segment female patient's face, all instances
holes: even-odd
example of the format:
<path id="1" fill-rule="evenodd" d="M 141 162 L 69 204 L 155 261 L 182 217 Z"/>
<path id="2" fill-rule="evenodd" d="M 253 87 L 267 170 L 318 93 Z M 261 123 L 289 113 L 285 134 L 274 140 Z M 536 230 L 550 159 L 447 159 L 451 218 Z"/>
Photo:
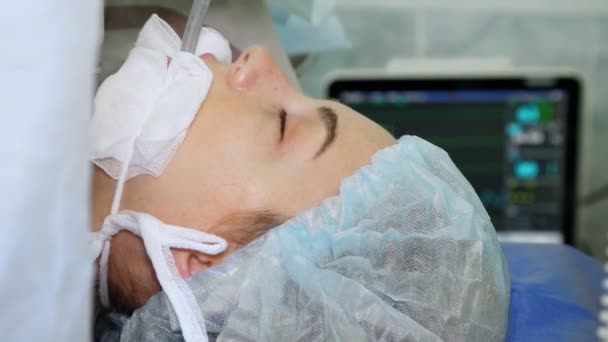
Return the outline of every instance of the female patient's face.
<path id="1" fill-rule="evenodd" d="M 209 227 L 227 215 L 247 211 L 271 211 L 288 217 L 319 203 L 324 199 L 337 193 L 340 181 L 370 161 L 370 157 L 379 149 L 394 143 L 394 139 L 383 128 L 338 102 L 312 99 L 305 96 L 292 86 L 272 58 L 267 50 L 261 47 L 253 47 L 243 52 L 235 64 L 221 65 L 210 55 L 201 56 L 214 74 L 212 87 L 185 139 L 161 177 L 139 176 L 127 182 L 122 205 L 128 209 L 150 213 L 167 223 L 189 227 Z"/>

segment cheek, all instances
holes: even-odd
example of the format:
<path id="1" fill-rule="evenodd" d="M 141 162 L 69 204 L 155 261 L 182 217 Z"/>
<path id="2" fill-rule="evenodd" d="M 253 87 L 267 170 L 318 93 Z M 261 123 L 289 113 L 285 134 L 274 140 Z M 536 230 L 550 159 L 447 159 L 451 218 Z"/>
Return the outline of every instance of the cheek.
<path id="1" fill-rule="evenodd" d="M 272 202 L 271 207 L 275 210 L 290 216 L 294 216 L 299 214 L 305 210 L 319 205 L 324 199 L 336 195 L 338 191 L 339 177 L 335 175 L 330 175 L 318 168 L 303 165 L 300 167 L 294 167 L 288 172 L 280 174 L 280 177 L 275 177 L 278 181 L 270 186 L 273 189 L 271 197 Z"/>

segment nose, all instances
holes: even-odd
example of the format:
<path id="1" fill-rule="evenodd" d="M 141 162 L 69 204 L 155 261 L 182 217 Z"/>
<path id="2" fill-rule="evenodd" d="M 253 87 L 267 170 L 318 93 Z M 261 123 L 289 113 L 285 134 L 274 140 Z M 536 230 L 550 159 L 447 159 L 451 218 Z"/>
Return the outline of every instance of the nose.
<path id="1" fill-rule="evenodd" d="M 252 46 L 244 51 L 231 67 L 228 80 L 231 87 L 237 90 L 244 91 L 248 91 L 254 89 L 260 89 L 269 86 L 272 88 L 280 88 L 281 84 L 286 81 L 286 79 L 273 59 L 270 52 L 265 48 L 261 46 Z"/>

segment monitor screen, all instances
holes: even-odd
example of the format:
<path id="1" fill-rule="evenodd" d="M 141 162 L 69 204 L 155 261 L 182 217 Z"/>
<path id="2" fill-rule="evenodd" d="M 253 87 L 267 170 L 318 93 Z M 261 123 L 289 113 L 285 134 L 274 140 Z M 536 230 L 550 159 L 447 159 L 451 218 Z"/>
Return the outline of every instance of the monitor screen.
<path id="1" fill-rule="evenodd" d="M 330 86 L 329 96 L 368 116 L 397 137 L 404 135 L 416 135 L 446 150 L 452 159 L 475 189 L 488 212 L 496 229 L 503 240 L 520 240 L 544 242 L 572 242 L 572 231 L 576 121 L 578 102 L 578 82 L 566 78 L 534 85 L 524 80 L 444 80 L 430 79 L 426 80 L 377 80 L 337 81 Z"/>

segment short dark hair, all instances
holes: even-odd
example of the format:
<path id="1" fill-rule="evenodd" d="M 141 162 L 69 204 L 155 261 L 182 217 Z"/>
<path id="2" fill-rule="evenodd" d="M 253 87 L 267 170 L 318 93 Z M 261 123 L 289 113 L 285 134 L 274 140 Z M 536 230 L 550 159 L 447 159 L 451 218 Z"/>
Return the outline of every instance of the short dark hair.
<path id="1" fill-rule="evenodd" d="M 144 305 L 149 298 L 161 290 L 161 288 L 150 260 L 146 253 L 144 245 L 140 238 L 127 231 L 121 231 L 112 238 L 110 253 L 108 261 L 108 289 L 110 300 L 110 306 L 109 310 L 129 315 L 136 309 Z M 286 217 L 267 211 L 255 211 L 251 212 L 238 213 L 227 216 L 206 232 L 220 236 L 228 242 L 228 249 L 223 253 L 230 253 L 246 245 L 271 229 L 286 221 Z"/>

